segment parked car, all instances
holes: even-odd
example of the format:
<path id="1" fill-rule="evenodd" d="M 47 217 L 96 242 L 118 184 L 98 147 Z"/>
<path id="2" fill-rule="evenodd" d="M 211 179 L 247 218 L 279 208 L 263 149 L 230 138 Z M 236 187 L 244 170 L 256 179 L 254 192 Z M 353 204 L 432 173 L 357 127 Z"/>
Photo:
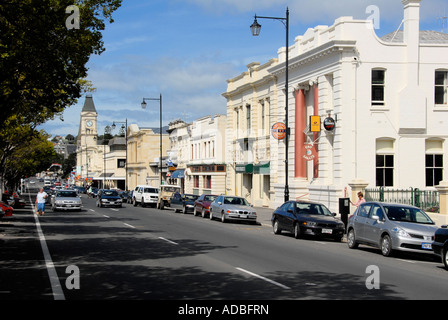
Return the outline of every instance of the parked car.
<path id="1" fill-rule="evenodd" d="M 13 214 L 13 208 L 11 206 L 4 202 L 0 202 L 0 207 L 2 211 L 4 216 L 12 216 Z"/>
<path id="2" fill-rule="evenodd" d="M 61 190 L 57 190 L 51 199 L 52 209 L 53 211 L 62 210 L 76 210 L 81 211 L 82 207 L 82 202 L 76 190 L 70 189 L 65 189 Z"/>
<path id="3" fill-rule="evenodd" d="M 170 201 L 173 194 L 177 192 L 180 192 L 180 186 L 172 185 L 161 185 L 159 190 L 157 206 L 158 209 L 163 210 L 165 206 L 170 206 Z"/>
<path id="4" fill-rule="evenodd" d="M 72 187 L 78 191 L 78 193 L 81 193 L 86 194 L 87 192 L 87 191 L 86 187 L 78 186 L 74 186 L 76 187 Z"/>
<path id="5" fill-rule="evenodd" d="M 347 241 L 349 248 L 357 248 L 359 244 L 364 244 L 380 248 L 383 256 L 391 256 L 395 250 L 413 252 L 433 254 L 432 243 L 434 239 L 434 235 L 437 229 L 434 222 L 420 209 L 416 207 L 407 205 L 376 202 L 367 202 L 360 205 L 352 216 L 349 218 L 347 230 Z"/>
<path id="6" fill-rule="evenodd" d="M 174 209 L 176 213 L 180 209 L 185 215 L 188 211 L 189 212 L 194 210 L 194 204 L 196 200 L 199 196 L 198 195 L 188 194 L 181 194 L 177 192 L 172 195 L 172 196 L 170 200 L 170 207 Z"/>
<path id="7" fill-rule="evenodd" d="M 4 212 L 2 207 L 0 207 L 0 219 L 4 217 L 5 213 L 6 212 Z"/>
<path id="8" fill-rule="evenodd" d="M 433 250 L 435 255 L 441 257 L 444 264 L 446 270 L 448 270 L 448 227 L 447 225 L 443 225 L 442 227 L 436 230 L 435 234 L 434 241 L 432 244 Z"/>
<path id="9" fill-rule="evenodd" d="M 97 207 L 104 207 L 109 206 L 122 207 L 122 198 L 121 198 L 116 190 L 100 189 L 97 194 L 97 199 L 96 203 Z"/>
<path id="10" fill-rule="evenodd" d="M 96 198 L 94 197 L 96 197 L 98 192 L 98 188 L 96 187 L 92 187 L 87 189 L 87 193 L 88 197 Z"/>
<path id="11" fill-rule="evenodd" d="M 210 208 L 210 212 L 209 217 L 211 221 L 215 218 L 219 218 L 224 223 L 229 220 L 233 220 L 248 221 L 255 223 L 257 218 L 256 211 L 248 202 L 245 198 L 234 196 L 220 195 L 211 203 Z"/>
<path id="12" fill-rule="evenodd" d="M 274 211 L 271 219 L 274 233 L 279 234 L 284 230 L 293 233 L 296 238 L 300 238 L 304 235 L 309 235 L 325 237 L 330 237 L 337 241 L 341 241 L 345 231 L 345 226 L 343 222 L 335 217 L 336 213 L 331 213 L 329 209 L 324 205 L 316 202 L 302 201 L 288 201 L 283 204 Z"/>
<path id="13" fill-rule="evenodd" d="M 193 212 L 195 216 L 200 213 L 203 218 L 207 217 L 209 215 L 210 211 L 210 204 L 219 196 L 215 195 L 203 194 L 195 201 L 194 206 L 194 210 Z"/>
<path id="14" fill-rule="evenodd" d="M 156 206 L 158 199 L 159 189 L 152 186 L 146 185 L 138 185 L 134 190 L 132 197 L 133 201 L 132 202 L 134 206 L 136 206 L 140 203 L 142 207 L 145 207 L 147 203 L 148 204 Z"/>

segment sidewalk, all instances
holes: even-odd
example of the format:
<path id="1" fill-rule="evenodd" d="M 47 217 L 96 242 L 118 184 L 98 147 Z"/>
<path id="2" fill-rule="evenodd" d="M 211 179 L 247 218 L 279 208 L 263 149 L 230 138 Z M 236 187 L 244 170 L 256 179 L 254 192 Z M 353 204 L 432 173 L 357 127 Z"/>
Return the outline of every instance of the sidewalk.
<path id="1" fill-rule="evenodd" d="M 273 209 L 266 207 L 254 207 L 255 211 L 256 209 L 257 217 L 257 222 L 261 224 L 262 225 L 270 227 L 272 226 L 271 219 L 274 209 Z"/>

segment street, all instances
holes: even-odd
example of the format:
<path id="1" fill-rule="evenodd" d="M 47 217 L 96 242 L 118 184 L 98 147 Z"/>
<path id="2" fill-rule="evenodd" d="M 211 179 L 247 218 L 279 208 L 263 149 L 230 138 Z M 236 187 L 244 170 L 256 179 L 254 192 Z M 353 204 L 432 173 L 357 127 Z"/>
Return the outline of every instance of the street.
<path id="1" fill-rule="evenodd" d="M 383 257 L 379 250 L 361 246 L 356 250 L 349 249 L 346 243 L 314 238 L 297 240 L 288 234 L 274 235 L 266 217 L 259 216 L 259 224 L 223 223 L 172 211 L 124 204 L 122 208 L 97 208 L 94 200 L 82 195 L 84 209 L 80 212 L 52 212 L 48 204 L 45 216 L 41 217 L 32 214 L 31 206 L 15 211 L 14 217 L 0 220 L 2 255 L 0 279 L 0 299 L 63 300 L 239 300 L 352 299 L 356 300 L 377 299 L 446 299 L 448 292 L 448 275 L 441 262 L 425 256 L 402 255 L 392 258 Z M 35 194 L 23 194 L 27 202 L 34 201 Z M 367 289 L 373 278 L 378 287 Z M 48 247 L 48 255 L 43 254 L 42 244 Z"/>

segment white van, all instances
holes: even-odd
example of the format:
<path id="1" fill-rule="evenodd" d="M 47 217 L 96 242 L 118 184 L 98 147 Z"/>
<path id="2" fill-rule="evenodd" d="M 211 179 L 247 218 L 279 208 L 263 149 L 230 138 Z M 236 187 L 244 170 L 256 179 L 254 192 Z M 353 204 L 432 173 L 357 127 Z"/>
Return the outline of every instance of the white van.
<path id="1" fill-rule="evenodd" d="M 157 204 L 158 198 L 159 189 L 155 187 L 147 185 L 137 185 L 133 192 L 132 201 L 133 205 L 136 206 L 140 203 L 142 207 L 145 207 L 147 204 L 155 206 Z"/>

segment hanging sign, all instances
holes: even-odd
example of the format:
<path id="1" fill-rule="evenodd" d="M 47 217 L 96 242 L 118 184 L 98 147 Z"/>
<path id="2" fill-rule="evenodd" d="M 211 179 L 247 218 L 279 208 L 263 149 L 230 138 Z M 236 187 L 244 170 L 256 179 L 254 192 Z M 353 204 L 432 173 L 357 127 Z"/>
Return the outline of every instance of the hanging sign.
<path id="1" fill-rule="evenodd" d="M 323 125 L 325 129 L 325 130 L 329 131 L 333 131 L 335 127 L 335 120 L 332 118 L 330 117 L 328 117 L 324 120 Z"/>
<path id="2" fill-rule="evenodd" d="M 287 129 L 286 131 L 286 126 L 285 124 L 281 122 L 276 122 L 272 127 L 272 134 L 275 139 L 280 140 L 284 139 L 286 137 Z"/>
<path id="3" fill-rule="evenodd" d="M 313 148 L 314 148 L 313 144 L 305 144 L 306 154 L 302 157 L 308 161 L 310 161 L 314 160 L 315 156 L 313 152 Z"/>
<path id="4" fill-rule="evenodd" d="M 321 120 L 320 116 L 310 116 L 310 131 L 313 132 L 320 132 L 321 130 Z"/>

